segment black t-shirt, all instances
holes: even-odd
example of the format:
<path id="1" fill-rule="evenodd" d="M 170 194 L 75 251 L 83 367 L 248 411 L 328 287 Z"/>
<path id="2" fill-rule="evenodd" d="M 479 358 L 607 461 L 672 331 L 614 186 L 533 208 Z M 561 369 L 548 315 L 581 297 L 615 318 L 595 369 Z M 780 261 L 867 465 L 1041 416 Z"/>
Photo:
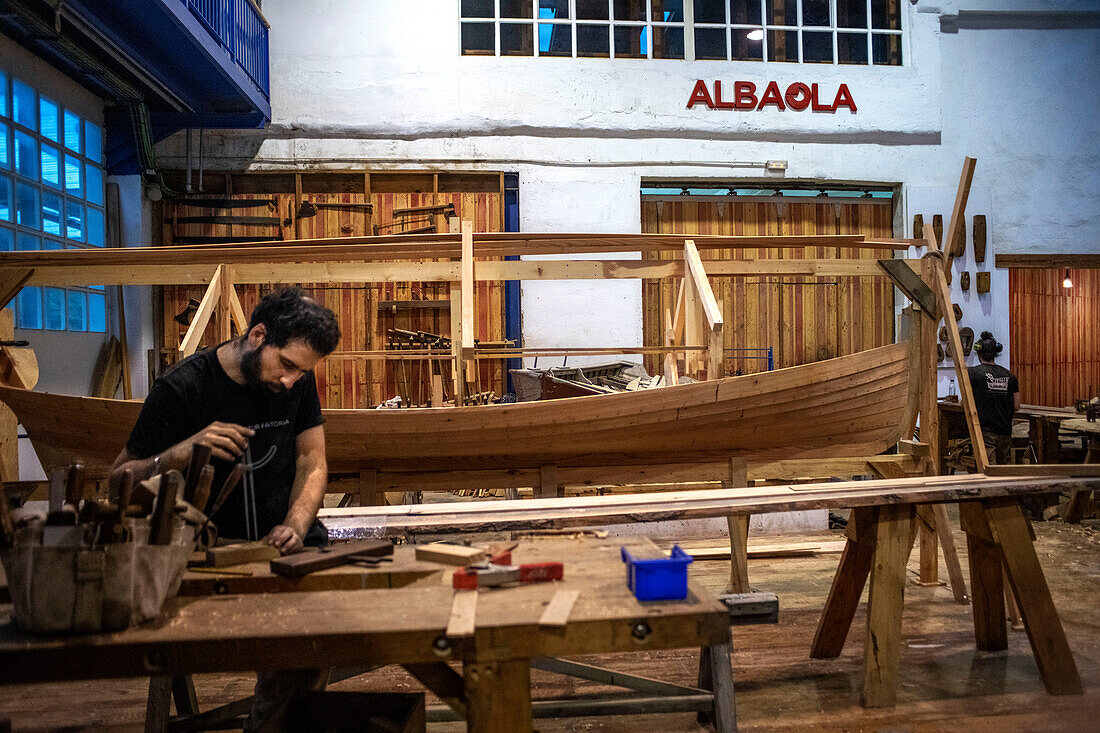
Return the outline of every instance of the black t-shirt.
<path id="1" fill-rule="evenodd" d="M 980 364 L 968 368 L 969 376 L 979 420 L 983 433 L 1010 436 L 1012 432 L 1012 419 L 1014 412 L 1014 396 L 1019 390 L 1016 376 L 1009 370 L 995 364 Z"/>
<path id="2" fill-rule="evenodd" d="M 259 539 L 285 520 L 296 471 L 296 438 L 301 432 L 324 423 L 321 412 L 313 372 L 306 373 L 285 393 L 277 395 L 263 387 L 241 385 L 232 380 L 219 363 L 215 348 L 200 352 L 182 361 L 169 373 L 154 383 L 127 442 L 128 451 L 139 458 L 150 457 L 194 435 L 215 421 L 234 423 L 256 430 L 249 442 L 252 461 L 260 461 L 275 445 L 275 454 L 269 462 L 252 473 L 256 496 L 258 537 L 250 538 L 246 529 L 244 492 L 241 485 L 237 486 L 213 519 L 222 538 Z M 231 462 L 214 458 L 215 476 L 206 510 L 210 508 L 232 467 Z"/>

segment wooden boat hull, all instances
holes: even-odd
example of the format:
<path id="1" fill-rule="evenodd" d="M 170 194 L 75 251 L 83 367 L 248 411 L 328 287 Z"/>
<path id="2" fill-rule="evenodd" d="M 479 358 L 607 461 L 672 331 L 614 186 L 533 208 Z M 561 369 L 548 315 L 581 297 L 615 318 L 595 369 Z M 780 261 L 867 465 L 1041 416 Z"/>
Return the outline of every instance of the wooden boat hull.
<path id="1" fill-rule="evenodd" d="M 919 386 L 915 344 L 907 342 L 805 365 L 756 374 L 643 391 L 545 401 L 472 407 L 393 410 L 324 410 L 329 468 L 331 474 L 352 474 L 371 468 L 387 471 L 417 471 L 530 468 L 546 465 L 573 466 L 702 462 L 743 455 L 766 460 L 874 455 L 912 434 Z M 16 413 L 45 468 L 82 460 L 90 478 L 105 476 L 139 414 L 141 402 L 48 394 L 0 386 L 0 399 Z"/>

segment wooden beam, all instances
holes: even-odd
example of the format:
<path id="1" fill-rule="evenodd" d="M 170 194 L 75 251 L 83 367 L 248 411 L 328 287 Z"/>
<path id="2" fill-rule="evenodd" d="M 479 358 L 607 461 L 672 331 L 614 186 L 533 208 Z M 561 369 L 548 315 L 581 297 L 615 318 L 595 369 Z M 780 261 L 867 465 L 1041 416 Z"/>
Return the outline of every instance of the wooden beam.
<path id="1" fill-rule="evenodd" d="M 946 258 L 944 265 L 945 271 L 950 270 L 954 257 L 960 232 L 965 224 L 965 212 L 977 159 L 965 156 L 951 216 L 946 232 L 946 236 L 943 245 L 943 251 Z"/>
<path id="2" fill-rule="evenodd" d="M 266 257 L 238 263 L 229 255 L 223 264 L 233 264 L 233 281 L 237 284 L 264 284 L 288 282 L 457 282 L 461 276 L 461 263 L 444 261 L 404 262 L 321 261 L 280 261 L 274 252 Z M 476 281 L 523 280 L 657 279 L 682 277 L 685 271 L 684 261 L 601 260 L 582 260 L 481 261 L 476 264 Z M 107 285 L 191 285 L 208 283 L 217 264 L 183 264 L 168 261 L 159 263 L 100 263 L 60 264 L 35 268 L 24 286 L 64 286 L 83 283 Z M 709 276 L 757 277 L 776 276 L 836 277 L 847 276 L 886 277 L 873 260 L 747 260 L 721 261 L 707 260 L 704 265 Z M 0 277 L 9 272 L 25 273 L 27 269 L 8 266 L 0 252 Z"/>
<path id="3" fill-rule="evenodd" d="M 995 259 L 995 266 L 999 268 L 1040 269 L 1095 269 L 1100 268 L 1100 255 L 1094 254 L 1067 254 L 1049 255 L 1027 254 L 996 254 Z"/>
<path id="4" fill-rule="evenodd" d="M 473 249 L 473 238 L 472 221 L 462 220 L 462 231 L 461 274 L 460 280 L 462 297 L 461 306 L 461 345 L 463 350 L 474 348 L 474 329 L 476 310 L 474 287 L 475 281 L 475 269 Z"/>
<path id="5" fill-rule="evenodd" d="M 911 546 L 909 539 L 913 510 L 913 505 L 889 505 L 880 508 L 877 522 L 874 560 L 871 570 L 864 652 L 864 682 L 861 701 L 865 707 L 879 707 L 893 705 L 896 699 L 897 674 L 900 660 L 902 612 L 906 565 Z"/>
<path id="6" fill-rule="evenodd" d="M 221 281 L 224 275 L 225 265 L 219 265 L 213 275 L 179 348 L 180 357 L 185 358 L 193 354 L 198 346 L 221 295 Z"/>
<path id="7" fill-rule="evenodd" d="M 689 239 L 684 242 L 684 259 L 687 269 L 684 280 L 690 279 L 694 286 L 710 330 L 720 330 L 722 323 L 722 314 L 712 290 L 698 251 L 693 241 Z"/>
<path id="8" fill-rule="evenodd" d="M 7 307 L 25 285 L 33 276 L 36 270 L 31 268 L 13 268 L 10 270 L 4 271 L 0 271 L 0 308 Z"/>
<path id="9" fill-rule="evenodd" d="M 486 532 L 520 529 L 585 526 L 593 524 L 689 519 L 810 509 L 967 501 L 976 498 L 991 498 L 1100 488 L 1100 478 L 1027 477 L 995 478 L 979 474 L 785 485 L 735 489 L 714 489 L 661 493 L 572 497 L 564 499 L 510 500 L 489 502 L 322 509 L 319 514 L 327 526 L 354 535 L 358 526 L 373 532 L 382 526 L 385 534 L 459 532 L 475 526 Z"/>
<path id="10" fill-rule="evenodd" d="M 747 564 L 748 550 L 747 542 L 749 515 L 742 514 L 727 516 L 731 560 L 730 577 L 726 593 L 745 593 L 750 592 Z M 742 458 L 730 458 L 730 478 L 722 484 L 724 488 L 734 488 L 748 486 L 748 473 L 746 460 Z"/>
<path id="11" fill-rule="evenodd" d="M 989 463 L 967 368 L 965 364 L 959 331 L 952 305 L 950 290 L 942 268 L 933 273 L 935 287 L 953 355 L 952 360 L 955 370 L 962 405 L 970 437 L 977 470 L 980 473 L 984 472 Z M 938 252 L 938 243 L 931 225 L 925 224 L 925 236 L 929 243 L 930 252 Z"/>

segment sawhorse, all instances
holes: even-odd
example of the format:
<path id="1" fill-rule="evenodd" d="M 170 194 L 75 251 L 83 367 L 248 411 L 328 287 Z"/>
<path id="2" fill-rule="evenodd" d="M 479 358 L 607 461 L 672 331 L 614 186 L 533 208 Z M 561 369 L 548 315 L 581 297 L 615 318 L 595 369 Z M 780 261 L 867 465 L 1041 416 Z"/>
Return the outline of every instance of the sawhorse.
<path id="1" fill-rule="evenodd" d="M 841 653 L 867 578 L 871 577 L 864 651 L 862 703 L 865 707 L 891 706 L 896 702 L 896 682 L 900 657 L 902 612 L 906 565 L 915 537 L 915 506 L 907 503 L 853 508 L 852 531 L 842 556 L 813 641 L 811 658 L 835 658 Z M 968 540 L 975 635 L 979 650 L 1002 650 L 1007 648 L 1003 582 L 1008 578 L 1045 687 L 1050 694 L 1082 694 L 1080 678 L 1036 554 L 1025 516 L 1016 499 L 988 499 L 960 502 L 960 516 Z"/>

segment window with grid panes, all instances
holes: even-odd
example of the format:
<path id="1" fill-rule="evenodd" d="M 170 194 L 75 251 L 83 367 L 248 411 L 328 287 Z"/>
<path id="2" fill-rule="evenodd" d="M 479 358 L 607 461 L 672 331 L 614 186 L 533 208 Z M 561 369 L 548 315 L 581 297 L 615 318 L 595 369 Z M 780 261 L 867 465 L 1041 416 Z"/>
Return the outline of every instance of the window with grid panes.
<path id="1" fill-rule="evenodd" d="M 634 58 L 712 60 L 902 66 L 903 62 L 902 0 L 459 0 L 462 55 Z"/>
<path id="2" fill-rule="evenodd" d="M 685 59 L 684 0 L 459 0 L 461 48 L 464 55 L 486 55 L 538 57 L 652 58 Z"/>
<path id="3" fill-rule="evenodd" d="M 104 141 L 102 128 L 65 107 L 64 102 L 38 90 L 7 71 L 0 69 L 0 251 L 23 251 L 102 247 L 105 242 L 105 209 Z M 25 287 L 13 302 L 16 328 L 88 332 L 105 332 L 105 294 L 103 286 L 80 287 Z"/>

